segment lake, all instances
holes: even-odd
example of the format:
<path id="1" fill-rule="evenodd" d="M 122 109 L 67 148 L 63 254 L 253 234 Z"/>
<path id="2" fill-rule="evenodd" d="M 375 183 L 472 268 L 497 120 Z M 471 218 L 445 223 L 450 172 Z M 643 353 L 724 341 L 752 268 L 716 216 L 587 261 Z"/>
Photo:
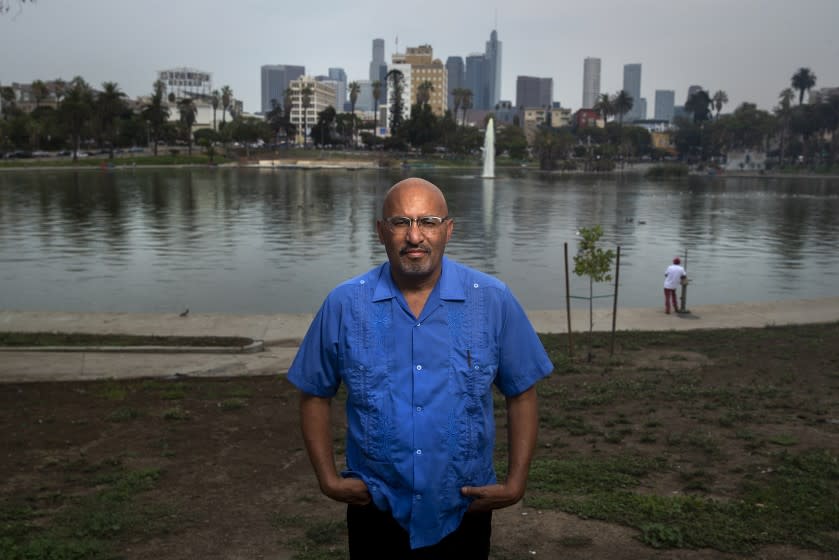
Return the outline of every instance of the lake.
<path id="1" fill-rule="evenodd" d="M 196 312 L 257 313 L 314 312 L 333 285 L 382 262 L 386 255 L 375 234 L 374 221 L 384 191 L 412 171 L 264 170 L 248 168 L 0 171 L 0 308 L 13 310 L 179 312 L 187 307 Z M 839 296 L 839 180 L 820 178 L 745 178 L 697 177 L 652 181 L 637 175 L 615 176 L 550 175 L 533 171 L 499 170 L 497 179 L 480 179 L 478 169 L 448 171 L 417 169 L 412 173 L 432 180 L 445 191 L 456 227 L 447 255 L 503 279 L 528 310 L 565 308 L 564 243 L 569 243 L 569 260 L 577 250 L 578 228 L 603 225 L 603 248 L 621 248 L 619 304 L 624 307 L 662 307 L 663 272 L 675 255 L 686 256 L 691 283 L 687 302 L 693 305 Z M 574 296 L 587 296 L 589 283 L 571 273 L 571 291 Z M 611 295 L 610 284 L 595 285 L 596 295 Z M 612 305 L 608 296 L 596 299 L 596 306 Z M 575 298 L 575 307 L 588 304 Z"/>

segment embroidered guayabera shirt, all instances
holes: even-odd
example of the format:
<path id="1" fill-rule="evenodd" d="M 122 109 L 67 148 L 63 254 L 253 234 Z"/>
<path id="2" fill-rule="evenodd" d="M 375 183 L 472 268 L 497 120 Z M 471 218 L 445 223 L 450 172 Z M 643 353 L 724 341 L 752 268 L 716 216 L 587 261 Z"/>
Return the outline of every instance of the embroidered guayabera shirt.
<path id="1" fill-rule="evenodd" d="M 470 501 L 459 492 L 462 486 L 481 486 L 497 482 L 492 462 L 495 432 L 491 383 L 506 396 L 518 396 L 554 369 L 540 341 L 518 302 L 502 282 L 444 257 L 441 276 L 428 299 L 420 317 L 414 317 L 399 289 L 393 283 L 388 262 L 339 286 L 330 293 L 310 327 L 287 376 L 302 392 L 321 397 L 333 397 L 342 382 L 346 384 L 348 428 L 346 447 L 347 470 L 342 475 L 364 480 L 377 507 L 391 514 L 409 532 L 412 549 L 435 544 L 458 527 Z"/>

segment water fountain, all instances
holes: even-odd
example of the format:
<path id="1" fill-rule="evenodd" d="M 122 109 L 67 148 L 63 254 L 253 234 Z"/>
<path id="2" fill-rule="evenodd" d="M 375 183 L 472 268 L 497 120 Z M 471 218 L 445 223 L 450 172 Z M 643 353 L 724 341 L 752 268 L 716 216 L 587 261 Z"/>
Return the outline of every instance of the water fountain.
<path id="1" fill-rule="evenodd" d="M 495 169 L 494 156 L 495 149 L 494 144 L 494 119 L 490 118 L 487 124 L 485 136 L 485 140 L 483 150 L 483 169 L 482 178 L 495 178 L 494 169 Z"/>

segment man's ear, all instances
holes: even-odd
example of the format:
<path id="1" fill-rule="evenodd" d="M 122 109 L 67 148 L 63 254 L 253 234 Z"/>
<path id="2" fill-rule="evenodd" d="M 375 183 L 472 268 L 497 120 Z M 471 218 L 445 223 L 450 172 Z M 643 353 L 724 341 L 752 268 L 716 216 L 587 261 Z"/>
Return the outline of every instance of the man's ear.
<path id="1" fill-rule="evenodd" d="M 381 244 L 384 244 L 383 229 L 382 231 L 383 226 L 383 222 L 380 220 L 376 220 L 376 230 L 378 239 Z"/>

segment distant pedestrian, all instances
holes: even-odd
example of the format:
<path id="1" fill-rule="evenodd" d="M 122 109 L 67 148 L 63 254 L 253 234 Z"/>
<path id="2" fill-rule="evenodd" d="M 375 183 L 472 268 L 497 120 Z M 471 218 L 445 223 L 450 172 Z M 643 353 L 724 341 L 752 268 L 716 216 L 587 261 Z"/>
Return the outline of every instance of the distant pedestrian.
<path id="1" fill-rule="evenodd" d="M 686 271 L 681 265 L 681 261 L 679 257 L 675 257 L 672 262 L 665 272 L 664 288 L 665 306 L 665 312 L 669 315 L 671 306 L 671 300 L 674 311 L 679 311 L 676 295 L 676 290 L 686 279 Z"/>

